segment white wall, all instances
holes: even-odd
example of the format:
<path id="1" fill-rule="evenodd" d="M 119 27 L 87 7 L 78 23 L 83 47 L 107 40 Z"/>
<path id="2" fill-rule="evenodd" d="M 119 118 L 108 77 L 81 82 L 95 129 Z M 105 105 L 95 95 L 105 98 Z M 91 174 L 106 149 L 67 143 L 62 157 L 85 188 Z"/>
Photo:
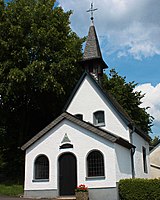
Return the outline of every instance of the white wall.
<path id="1" fill-rule="evenodd" d="M 96 111 L 100 110 L 104 110 L 105 114 L 105 127 L 101 127 L 124 138 L 125 139 L 129 140 L 129 132 L 128 128 L 116 112 L 112 105 L 106 99 L 93 83 L 92 83 L 88 77 L 86 77 L 77 91 L 68 108 L 67 111 L 68 112 L 74 115 L 77 114 L 83 114 L 83 120 L 88 122 L 93 123 L 93 113 Z"/>
<path id="2" fill-rule="evenodd" d="M 117 183 L 120 179 L 132 178 L 132 174 L 131 161 L 131 157 L 130 150 L 125 148 L 124 147 L 117 144 L 115 144 L 115 152 L 116 168 L 116 179 Z"/>
<path id="3" fill-rule="evenodd" d="M 160 167 L 160 143 L 157 147 L 150 152 L 150 163 Z"/>
<path id="4" fill-rule="evenodd" d="M 25 190 L 31 190 L 52 189 L 58 189 L 58 159 L 61 154 L 65 152 L 72 152 L 76 156 L 77 160 L 77 178 L 78 182 L 77 185 L 84 183 L 90 188 L 107 187 L 116 187 L 116 175 L 114 149 L 114 144 L 76 125 L 67 120 L 64 120 L 40 139 L 27 149 L 26 153 L 25 176 Z M 89 152 L 94 149 L 100 150 L 104 154 L 105 173 L 105 179 L 99 180 L 86 180 L 86 157 Z M 38 182 L 32 182 L 33 178 L 34 172 L 33 164 L 35 159 L 39 154 L 44 154 L 48 156 L 50 165 L 49 166 L 50 173 L 49 182 L 44 182 L 46 183 L 41 182 L 37 183 Z M 73 149 L 67 150 L 69 149 L 58 149 L 66 132 L 73 145 Z"/>
<path id="5" fill-rule="evenodd" d="M 147 141 L 146 141 L 140 136 L 136 133 L 133 133 L 133 145 L 137 146 L 136 147 L 134 157 L 135 174 L 135 177 L 138 178 L 149 178 L 150 176 L 150 170 L 149 153 L 149 145 Z M 147 156 L 146 155 L 147 161 L 147 167 L 148 173 L 144 173 L 143 162 L 143 158 L 142 147 L 145 147 L 146 148 L 146 152 Z"/>
<path id="6" fill-rule="evenodd" d="M 160 144 L 155 147 L 157 148 L 155 148 L 150 152 L 150 156 L 148 157 L 150 157 L 151 173 L 151 178 L 160 178 Z"/>

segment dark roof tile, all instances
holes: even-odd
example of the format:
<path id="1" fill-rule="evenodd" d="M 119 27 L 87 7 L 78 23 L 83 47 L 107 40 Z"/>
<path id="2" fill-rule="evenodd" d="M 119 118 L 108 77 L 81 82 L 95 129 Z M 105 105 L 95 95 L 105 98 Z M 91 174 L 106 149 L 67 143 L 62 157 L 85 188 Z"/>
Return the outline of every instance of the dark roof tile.
<path id="1" fill-rule="evenodd" d="M 88 35 L 85 48 L 83 56 L 83 60 L 93 59 L 98 58 L 102 58 L 102 56 L 98 40 L 95 29 L 94 25 L 91 25 L 89 29 Z"/>

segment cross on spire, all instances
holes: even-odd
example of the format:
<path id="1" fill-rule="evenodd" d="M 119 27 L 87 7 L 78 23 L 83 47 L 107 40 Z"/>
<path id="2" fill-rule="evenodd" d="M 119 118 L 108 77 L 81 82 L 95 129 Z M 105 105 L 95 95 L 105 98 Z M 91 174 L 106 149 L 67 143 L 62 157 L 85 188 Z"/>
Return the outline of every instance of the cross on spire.
<path id="1" fill-rule="evenodd" d="M 94 20 L 93 13 L 94 11 L 99 10 L 97 8 L 93 8 L 93 1 L 91 4 L 91 8 L 88 10 L 86 11 L 91 13 L 91 18 L 90 18 L 93 24 L 93 18 Z"/>

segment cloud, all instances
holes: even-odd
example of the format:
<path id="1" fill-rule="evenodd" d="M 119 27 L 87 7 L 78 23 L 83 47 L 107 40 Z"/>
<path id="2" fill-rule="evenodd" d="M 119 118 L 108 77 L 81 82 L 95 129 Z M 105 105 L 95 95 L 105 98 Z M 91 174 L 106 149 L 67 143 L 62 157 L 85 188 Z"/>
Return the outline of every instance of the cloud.
<path id="1" fill-rule="evenodd" d="M 160 0 L 106 0 L 94 0 L 94 7 L 99 9 L 94 13 L 96 28 L 100 39 L 106 44 L 105 53 L 108 54 L 116 53 L 118 57 L 131 55 L 136 59 L 142 59 L 147 57 L 151 57 L 155 55 L 160 55 L 160 11 Z M 66 10 L 73 10 L 74 12 L 71 18 L 71 25 L 73 29 L 78 35 L 82 36 L 87 35 L 88 28 L 90 23 L 89 15 L 86 11 L 90 6 L 91 0 L 68 0 L 70 1 L 63 0 L 59 0 L 60 5 Z"/>
<path id="2" fill-rule="evenodd" d="M 155 87 L 150 84 L 151 83 L 148 83 L 140 85 L 135 88 L 136 91 L 142 91 L 143 94 L 145 94 L 144 98 L 142 100 L 143 102 L 141 106 L 144 107 L 151 107 L 148 109 L 148 113 L 152 116 L 154 117 L 154 125 L 157 127 L 159 127 L 159 134 L 160 132 L 160 83 L 155 86 Z"/>

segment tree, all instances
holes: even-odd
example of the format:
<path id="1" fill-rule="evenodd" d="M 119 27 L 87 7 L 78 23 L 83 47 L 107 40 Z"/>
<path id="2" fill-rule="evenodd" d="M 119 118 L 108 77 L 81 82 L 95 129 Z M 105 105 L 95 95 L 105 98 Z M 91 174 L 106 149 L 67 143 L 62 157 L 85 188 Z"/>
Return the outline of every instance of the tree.
<path id="1" fill-rule="evenodd" d="M 159 136 L 155 136 L 150 142 L 150 149 L 152 149 L 160 143 L 160 140 Z"/>
<path id="2" fill-rule="evenodd" d="M 104 74 L 103 85 L 104 90 L 109 91 L 119 103 L 123 108 L 129 116 L 130 116 L 137 126 L 147 134 L 149 134 L 149 132 L 151 132 L 152 123 L 153 121 L 153 117 L 149 114 L 147 112 L 147 108 L 141 108 L 140 106 L 142 102 L 141 101 L 141 100 L 144 96 L 145 95 L 140 92 L 138 92 L 134 90 L 137 84 L 134 81 L 132 82 L 127 83 L 124 77 L 119 76 L 117 72 L 113 69 L 109 71 L 111 72 L 110 73 L 109 76 L 108 76 Z"/>
<path id="3" fill-rule="evenodd" d="M 54 7 L 55 0 L 14 0 L 7 4 L 6 4 L 1 0 L 0 3 L 0 86 L 0 114 L 1 116 L 0 127 L 5 127 L 5 146 L 3 150 L 5 157 L 5 163 L 7 163 L 11 172 L 8 176 L 12 175 L 17 176 L 20 161 L 19 156 L 22 152 L 18 148 L 26 141 L 56 117 L 60 113 L 66 99 L 71 90 L 81 73 L 81 69 L 77 63 L 81 59 L 82 55 L 81 51 L 83 39 L 80 39 L 71 29 L 69 19 L 71 11 L 65 13 L 61 7 Z"/>

